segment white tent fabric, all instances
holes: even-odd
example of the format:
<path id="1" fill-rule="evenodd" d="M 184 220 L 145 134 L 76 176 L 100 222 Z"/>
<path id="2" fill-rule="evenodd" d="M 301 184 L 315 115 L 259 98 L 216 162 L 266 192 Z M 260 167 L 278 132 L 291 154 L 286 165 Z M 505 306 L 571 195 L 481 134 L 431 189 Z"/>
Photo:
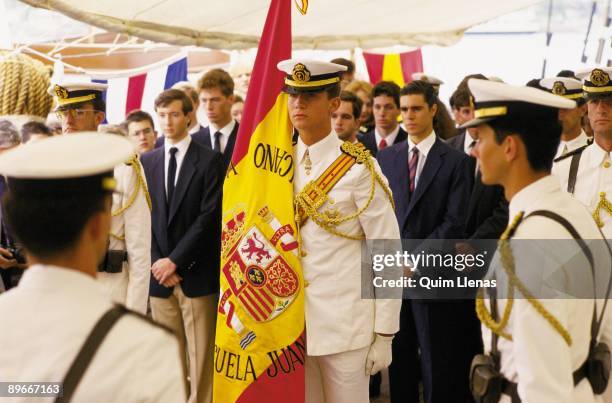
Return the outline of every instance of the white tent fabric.
<path id="1" fill-rule="evenodd" d="M 298 49 L 323 49 L 374 48 L 395 45 L 421 46 L 427 44 L 450 45 L 459 40 L 465 30 L 472 26 L 542 1 L 538 0 L 514 0 L 510 1 L 474 0 L 310 0 L 307 14 L 303 15 L 293 6 L 293 48 Z M 270 0 L 170 0 L 164 1 L 142 0 L 81 0 L 77 2 L 66 0 L 20 0 L 32 6 L 51 9 L 83 22 L 114 32 L 120 32 L 155 41 L 183 45 L 194 45 L 219 49 L 240 49 L 257 47 Z M 294 1 L 301 6 L 302 1 Z"/>

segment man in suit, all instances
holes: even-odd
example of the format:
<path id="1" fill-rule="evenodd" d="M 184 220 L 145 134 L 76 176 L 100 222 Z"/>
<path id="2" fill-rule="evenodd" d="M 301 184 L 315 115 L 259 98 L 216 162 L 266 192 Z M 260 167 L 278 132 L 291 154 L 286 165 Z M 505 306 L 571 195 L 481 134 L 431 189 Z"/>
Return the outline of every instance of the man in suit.
<path id="1" fill-rule="evenodd" d="M 400 113 L 400 89 L 398 85 L 390 81 L 382 81 L 375 85 L 372 91 L 373 105 L 373 111 L 375 123 L 374 129 L 363 135 L 360 140 L 371 153 L 375 157 L 377 152 L 393 144 L 399 143 L 405 140 L 407 136 L 406 132 L 400 127 L 398 120 Z"/>
<path id="2" fill-rule="evenodd" d="M 382 150 L 378 155 L 378 160 L 392 190 L 402 239 L 418 240 L 423 239 L 441 240 L 462 238 L 473 173 L 470 169 L 468 156 L 452 148 L 437 137 L 433 129 L 433 121 L 437 108 L 434 89 L 430 84 L 416 80 L 402 89 L 400 100 L 403 121 L 409 134 L 407 140 Z M 458 354 L 465 342 L 462 332 L 464 318 L 473 314 L 457 301 L 436 301 L 404 300 L 400 316 L 400 330 L 393 341 L 393 359 L 389 369 L 391 402 L 418 402 L 419 357 L 418 347 L 420 351 L 422 377 L 426 402 L 461 402 L 468 386 L 461 383 L 455 375 L 471 364 Z"/>
<path id="3" fill-rule="evenodd" d="M 474 184 L 468 206 L 465 233 L 465 238 L 476 239 L 498 239 L 507 225 L 508 215 L 508 204 L 504 196 L 502 186 L 489 186 L 482 183 L 480 171 L 476 166 L 476 160 L 472 155 L 472 151 L 477 143 L 478 137 L 478 129 L 474 127 L 467 129 L 463 129 L 462 133 L 448 140 L 447 143 L 452 147 L 467 154 L 470 158 L 471 169 L 475 176 Z M 471 95 L 467 86 L 460 86 L 453 95 L 454 105 L 460 111 L 457 123 L 461 125 L 474 118 L 474 108 L 470 99 Z"/>
<path id="4" fill-rule="evenodd" d="M 226 170 L 230 163 L 239 127 L 238 122 L 232 117 L 231 110 L 234 99 L 234 82 L 230 75 L 225 71 L 221 69 L 213 69 L 205 74 L 198 82 L 199 96 L 200 101 L 207 115 L 210 125 L 192 136 L 193 138 L 200 143 L 215 150 L 223 155 L 224 168 Z"/>
<path id="5" fill-rule="evenodd" d="M 212 401 L 213 354 L 217 301 L 219 286 L 221 196 L 223 179 L 221 155 L 199 144 L 188 135 L 188 116 L 193 104 L 181 90 L 171 89 L 161 93 L 155 101 L 155 108 L 166 139 L 164 146 L 143 155 L 142 160 L 152 199 L 152 227 L 150 296 L 153 318 L 172 329 L 178 335 L 183 359 L 188 355 L 190 368 L 185 367 L 190 379 L 190 393 L 189 402 L 208 402 Z"/>
<path id="6" fill-rule="evenodd" d="M 189 132 L 193 140 L 202 145 L 217 151 L 223 155 L 224 171 L 227 170 L 230 163 L 239 127 L 238 122 L 232 117 L 231 110 L 234 100 L 234 82 L 230 75 L 225 71 L 221 69 L 213 69 L 202 76 L 198 83 L 199 99 L 199 103 L 202 104 L 210 124 L 206 127 L 200 128 L 199 130 Z M 160 137 L 156 143 L 156 148 L 164 145 L 164 137 Z"/>

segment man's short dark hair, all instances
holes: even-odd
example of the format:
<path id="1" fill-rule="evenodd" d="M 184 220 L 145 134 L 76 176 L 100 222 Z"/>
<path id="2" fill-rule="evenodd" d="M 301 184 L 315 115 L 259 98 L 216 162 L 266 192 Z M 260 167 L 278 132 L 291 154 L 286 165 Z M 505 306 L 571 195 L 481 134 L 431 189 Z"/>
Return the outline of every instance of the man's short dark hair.
<path id="1" fill-rule="evenodd" d="M 126 117 L 122 125 L 127 132 L 130 123 L 146 121 L 150 123 L 152 130 L 155 128 L 153 119 L 150 114 L 142 110 L 132 110 Z"/>
<path id="2" fill-rule="evenodd" d="M 437 96 L 434 87 L 430 84 L 424 81 L 416 80 L 411 82 L 402 88 L 400 92 L 400 96 L 411 95 L 423 95 L 426 102 L 430 108 L 436 103 Z"/>
<path id="3" fill-rule="evenodd" d="M 527 158 L 530 166 L 534 171 L 541 172 L 543 171 L 548 172 L 552 169 L 553 160 L 559 144 L 562 131 L 562 127 L 558 119 L 558 109 L 550 108 L 550 117 L 545 119 L 521 118 L 516 116 L 499 118 L 487 123 L 491 126 L 495 133 L 497 143 L 500 144 L 508 135 L 518 135 L 524 144 L 527 152 Z"/>
<path id="4" fill-rule="evenodd" d="M 31 121 L 26 123 L 22 126 L 21 131 L 22 143 L 26 143 L 30 140 L 32 135 L 44 135 L 50 137 L 54 135 L 51 131 L 44 123 L 36 121 Z"/>
<path id="5" fill-rule="evenodd" d="M 217 68 L 211 70 L 207 72 L 202 76 L 198 82 L 198 90 L 199 92 L 205 89 L 219 88 L 223 95 L 227 97 L 233 95 L 234 91 L 234 82 L 232 78 L 229 73 L 222 69 Z"/>
<path id="6" fill-rule="evenodd" d="M 181 101 L 182 105 L 182 112 L 186 115 L 193 110 L 193 104 L 190 98 L 183 91 L 176 89 L 168 89 L 159 94 L 155 100 L 154 105 L 156 112 L 159 107 L 164 107 L 175 101 Z"/>
<path id="7" fill-rule="evenodd" d="M 363 104 L 360 98 L 359 98 L 354 94 L 350 92 L 346 91 L 342 91 L 340 94 L 341 101 L 348 102 L 352 104 L 353 114 L 354 119 L 358 119 L 360 117 Z"/>
<path id="8" fill-rule="evenodd" d="M 10 233 L 31 253 L 39 258 L 48 258 L 56 256 L 74 247 L 80 236 L 87 221 L 95 214 L 105 210 L 105 203 L 110 203 L 109 195 L 105 196 L 101 194 L 58 197 L 21 197 L 10 191 L 10 186 L 9 191 L 5 193 L 3 201 L 3 210 Z"/>
<path id="9" fill-rule="evenodd" d="M 449 102 L 452 109 L 459 109 L 463 107 L 471 106 L 471 94 L 467 88 L 458 88 L 451 96 Z"/>
<path id="10" fill-rule="evenodd" d="M 399 97 L 400 99 L 400 87 L 395 82 L 389 81 L 381 81 L 376 84 L 372 90 L 372 97 L 373 99 L 377 97 L 382 95 L 390 97 L 394 100 L 397 108 L 401 107 L 400 106 Z"/>
<path id="11" fill-rule="evenodd" d="M 345 58 L 335 58 L 331 60 L 331 63 L 342 65 L 347 67 L 347 70 L 340 73 L 348 74 L 352 74 L 355 70 L 355 65 L 352 61 Z"/>

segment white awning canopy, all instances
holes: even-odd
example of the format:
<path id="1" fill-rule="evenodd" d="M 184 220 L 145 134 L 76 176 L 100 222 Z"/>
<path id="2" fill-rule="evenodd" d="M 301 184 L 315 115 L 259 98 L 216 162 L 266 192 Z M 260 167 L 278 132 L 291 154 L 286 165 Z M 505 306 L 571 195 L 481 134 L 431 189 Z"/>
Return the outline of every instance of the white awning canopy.
<path id="1" fill-rule="evenodd" d="M 395 45 L 420 46 L 428 44 L 450 45 L 459 40 L 466 29 L 499 16 L 537 3 L 542 0 L 515 0 L 509 1 L 471 0 L 310 0 L 306 16 L 293 7 L 293 49 L 329 49 L 374 48 Z M 181 45 L 194 45 L 217 49 L 240 49 L 257 47 L 270 1 L 266 0 L 171 0 L 165 1 L 143 0 L 81 0 L 77 2 L 65 0 L 20 0 L 27 4 L 60 12 L 72 18 L 113 32 L 124 33 L 155 41 Z"/>

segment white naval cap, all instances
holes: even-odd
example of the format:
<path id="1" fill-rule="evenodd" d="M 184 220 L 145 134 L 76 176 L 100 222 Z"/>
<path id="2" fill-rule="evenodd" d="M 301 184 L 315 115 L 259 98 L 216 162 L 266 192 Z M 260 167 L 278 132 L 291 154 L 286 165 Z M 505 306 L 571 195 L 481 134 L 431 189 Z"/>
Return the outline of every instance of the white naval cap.
<path id="1" fill-rule="evenodd" d="M 329 86 L 340 82 L 340 73 L 346 71 L 347 67 L 339 64 L 311 59 L 288 59 L 278 63 L 277 68 L 287 74 L 285 81 L 284 91 L 293 94 L 300 92 L 314 92 L 322 90 Z"/>
<path id="2" fill-rule="evenodd" d="M 102 101 L 103 93 L 108 88 L 108 84 L 83 81 L 67 81 L 53 84 L 48 90 L 48 92 L 55 97 L 58 109 L 69 107 L 75 107 L 83 103 L 88 102 L 96 103 Z"/>
<path id="3" fill-rule="evenodd" d="M 535 88 L 519 86 L 479 79 L 470 79 L 467 84 L 474 98 L 475 108 L 475 119 L 465 123 L 461 128 L 473 127 L 492 120 L 503 117 L 515 117 L 525 119 L 558 119 L 558 109 L 572 109 L 576 107 L 576 102 Z"/>
<path id="4" fill-rule="evenodd" d="M 574 99 L 574 100 L 582 98 L 583 91 L 582 88 L 582 84 L 580 81 L 573 78 L 565 77 L 548 77 L 540 80 L 539 84 L 553 94 L 561 96 L 568 99 Z"/>
<path id="5" fill-rule="evenodd" d="M 421 72 L 416 72 L 411 74 L 411 76 L 413 80 L 418 81 L 424 81 L 434 86 L 434 87 L 438 87 L 442 84 L 444 84 L 444 82 L 440 79 L 434 76 Z"/>
<path id="6" fill-rule="evenodd" d="M 103 193 L 112 192 L 115 188 L 113 173 L 114 167 L 128 160 L 136 154 L 132 142 L 121 136 L 91 132 L 51 137 L 37 142 L 31 142 L 0 154 L 0 174 L 7 176 L 9 190 L 30 194 L 61 195 L 71 194 L 76 197 L 83 193 Z"/>
<path id="7" fill-rule="evenodd" d="M 583 81 L 583 86 L 584 96 L 588 99 L 595 99 L 606 98 L 612 95 L 612 82 L 611 78 L 612 72 L 612 67 L 605 67 L 596 67 L 582 70 L 577 72 L 576 76 Z"/>

